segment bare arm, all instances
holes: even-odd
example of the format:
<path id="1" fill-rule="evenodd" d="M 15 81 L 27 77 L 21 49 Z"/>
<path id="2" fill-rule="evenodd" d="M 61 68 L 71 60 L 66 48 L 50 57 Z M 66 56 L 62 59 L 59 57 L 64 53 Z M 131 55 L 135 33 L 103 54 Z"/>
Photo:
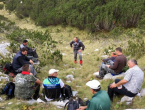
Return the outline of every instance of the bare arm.
<path id="1" fill-rule="evenodd" d="M 13 79 L 13 82 L 15 82 L 15 76 Z"/>
<path id="2" fill-rule="evenodd" d="M 38 78 L 35 83 L 37 84 L 41 84 L 41 82 Z"/>
<path id="3" fill-rule="evenodd" d="M 110 88 L 114 88 L 124 84 L 128 82 L 129 81 L 122 79 L 124 80 L 122 80 L 115 84 L 111 84 L 110 87 Z"/>

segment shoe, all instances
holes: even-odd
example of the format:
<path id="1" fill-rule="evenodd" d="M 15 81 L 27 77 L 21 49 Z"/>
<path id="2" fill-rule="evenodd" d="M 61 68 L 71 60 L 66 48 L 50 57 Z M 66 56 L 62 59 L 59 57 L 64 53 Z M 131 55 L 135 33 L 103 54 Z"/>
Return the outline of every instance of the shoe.
<path id="1" fill-rule="evenodd" d="M 100 79 L 104 79 L 102 77 L 98 76 L 96 76 L 96 78 Z"/>
<path id="2" fill-rule="evenodd" d="M 83 62 L 81 59 L 80 62 L 81 67 Z"/>
<path id="3" fill-rule="evenodd" d="M 77 62 L 78 61 L 74 61 L 75 65 Z"/>

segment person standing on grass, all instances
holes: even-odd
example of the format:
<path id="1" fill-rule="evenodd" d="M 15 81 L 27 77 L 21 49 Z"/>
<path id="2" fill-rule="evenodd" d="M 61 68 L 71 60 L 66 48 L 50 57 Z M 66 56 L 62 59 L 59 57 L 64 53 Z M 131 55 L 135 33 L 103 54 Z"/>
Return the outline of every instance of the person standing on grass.
<path id="1" fill-rule="evenodd" d="M 91 93 L 93 94 L 92 99 L 88 102 L 87 106 L 80 106 L 79 109 L 76 110 L 110 110 L 111 104 L 111 102 L 108 95 L 106 91 L 101 90 L 101 86 L 99 81 L 95 80 L 93 80 L 86 83 L 86 85 L 90 87 Z"/>
<path id="2" fill-rule="evenodd" d="M 81 66 L 83 62 L 82 57 L 82 53 L 81 55 L 82 50 L 84 50 L 85 47 L 83 43 L 82 43 L 76 36 L 72 42 L 70 42 L 70 46 L 73 50 L 74 54 L 74 62 L 76 65 L 77 61 L 77 54 L 79 54 L 80 64 Z M 72 47 L 72 45 L 73 45 L 73 46 Z M 82 46 L 82 49 L 81 48 Z"/>
<path id="3" fill-rule="evenodd" d="M 143 83 L 144 75 L 143 71 L 137 66 L 137 61 L 133 59 L 129 60 L 128 63 L 129 69 L 126 71 L 124 79 L 120 80 L 121 79 L 117 79 L 116 78 L 115 83 L 109 85 L 108 88 L 108 94 L 110 98 L 111 101 L 113 101 L 113 98 L 114 94 L 119 95 L 125 95 L 131 97 L 133 97 L 137 95 L 140 90 Z"/>
<path id="4" fill-rule="evenodd" d="M 99 75 L 96 76 L 97 78 L 102 79 L 103 79 L 103 78 L 107 73 L 111 73 L 116 75 L 122 73 L 123 69 L 126 65 L 127 61 L 126 57 L 122 54 L 122 50 L 119 46 L 117 49 L 116 47 L 116 51 L 117 57 L 116 56 L 114 63 L 113 61 L 109 64 L 101 64 L 100 70 L 99 71 Z"/>

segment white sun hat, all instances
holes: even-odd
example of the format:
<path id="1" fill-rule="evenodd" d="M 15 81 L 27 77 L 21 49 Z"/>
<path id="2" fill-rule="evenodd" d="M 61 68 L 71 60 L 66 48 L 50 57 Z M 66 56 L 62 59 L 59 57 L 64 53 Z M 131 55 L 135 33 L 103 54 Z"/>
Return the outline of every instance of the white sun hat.
<path id="1" fill-rule="evenodd" d="M 59 70 L 54 69 L 50 69 L 49 72 L 49 74 L 52 74 L 59 71 Z"/>
<path id="2" fill-rule="evenodd" d="M 88 86 L 92 89 L 99 89 L 101 86 L 100 82 L 97 80 L 91 80 L 93 81 L 89 81 L 85 84 Z"/>

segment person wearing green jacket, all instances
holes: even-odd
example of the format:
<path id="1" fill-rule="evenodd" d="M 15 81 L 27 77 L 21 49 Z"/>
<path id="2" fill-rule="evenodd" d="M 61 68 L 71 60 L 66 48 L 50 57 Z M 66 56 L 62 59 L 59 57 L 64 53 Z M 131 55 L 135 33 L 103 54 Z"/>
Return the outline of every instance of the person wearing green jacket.
<path id="1" fill-rule="evenodd" d="M 111 102 L 108 95 L 106 91 L 101 90 L 101 86 L 99 81 L 95 80 L 93 80 L 86 83 L 86 85 L 90 87 L 91 91 L 94 95 L 93 95 L 91 100 L 90 101 L 87 105 L 88 106 L 80 106 L 79 109 L 76 110 L 110 110 L 111 104 Z"/>

